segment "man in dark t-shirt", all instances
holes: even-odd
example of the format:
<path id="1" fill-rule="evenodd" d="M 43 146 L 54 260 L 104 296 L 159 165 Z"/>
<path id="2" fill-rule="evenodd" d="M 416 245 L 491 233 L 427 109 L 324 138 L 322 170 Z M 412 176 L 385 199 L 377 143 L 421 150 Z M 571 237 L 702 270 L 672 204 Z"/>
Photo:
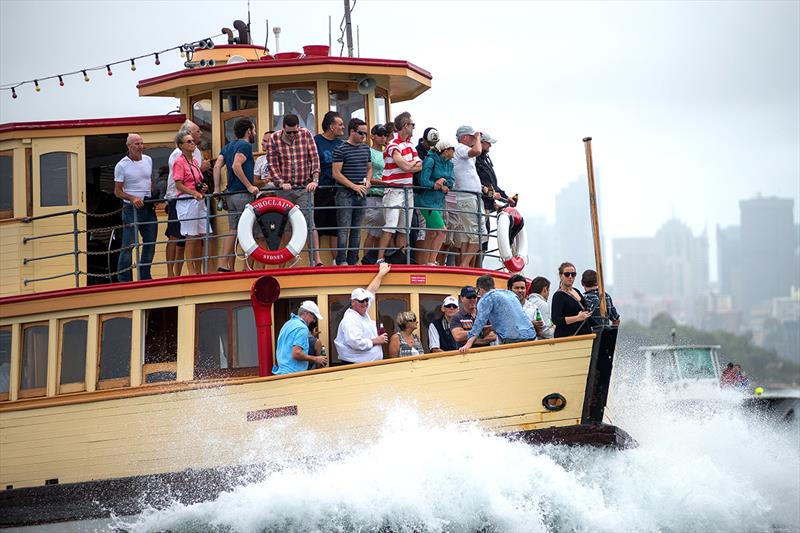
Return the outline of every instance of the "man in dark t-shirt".
<path id="1" fill-rule="evenodd" d="M 335 206 L 335 181 L 332 174 L 333 152 L 342 142 L 341 138 L 344 133 L 344 121 L 337 112 L 330 111 L 325 114 L 322 123 L 323 133 L 313 136 L 319 154 L 320 166 L 319 188 L 315 191 L 314 203 L 315 207 L 314 222 L 320 236 L 337 236 L 336 209 L 327 209 Z"/>
<path id="2" fill-rule="evenodd" d="M 332 170 L 333 177 L 337 184 L 335 199 L 337 224 L 337 244 L 336 265 L 357 265 L 360 243 L 361 225 L 364 213 L 366 194 L 370 187 L 372 168 L 370 148 L 365 142 L 368 131 L 366 123 L 358 118 L 352 118 L 348 125 L 348 139 L 334 150 Z"/>
<path id="3" fill-rule="evenodd" d="M 477 310 L 477 303 L 478 297 L 476 289 L 471 286 L 466 286 L 461 289 L 460 294 L 461 310 L 451 319 L 450 326 L 450 330 L 459 347 L 463 346 L 467 340 L 469 332 L 472 328 Z M 496 334 L 492 331 L 490 326 L 487 325 L 475 343 L 478 346 L 485 346 L 493 343 L 496 339 Z"/>
<path id="4" fill-rule="evenodd" d="M 258 192 L 258 188 L 254 184 L 254 161 L 252 149 L 252 144 L 255 140 L 256 136 L 255 126 L 251 120 L 242 117 L 234 123 L 234 133 L 236 140 L 226 145 L 222 150 L 216 161 L 213 171 L 215 191 L 220 191 L 220 174 L 223 163 L 227 169 L 227 192 L 231 194 L 226 197 L 229 227 L 228 233 L 223 240 L 222 249 L 222 257 L 219 261 L 218 272 L 231 272 L 234 267 L 234 249 L 238 222 L 246 204 L 252 201 Z"/>

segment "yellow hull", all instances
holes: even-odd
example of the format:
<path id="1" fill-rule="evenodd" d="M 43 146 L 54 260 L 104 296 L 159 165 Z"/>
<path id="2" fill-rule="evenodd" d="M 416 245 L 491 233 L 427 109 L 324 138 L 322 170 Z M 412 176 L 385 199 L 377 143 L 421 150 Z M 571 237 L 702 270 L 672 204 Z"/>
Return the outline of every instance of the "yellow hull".
<path id="1" fill-rule="evenodd" d="M 292 454 L 292 445 L 308 435 L 317 435 L 320 446 L 328 446 L 342 438 L 370 439 L 381 426 L 386 408 L 405 401 L 413 402 L 418 413 L 436 420 L 455 422 L 475 421 L 491 431 L 510 432 L 580 424 L 594 335 L 570 339 L 540 341 L 479 349 L 465 355 L 452 352 L 305 372 L 301 374 L 212 383 L 190 382 L 128 390 L 109 400 L 97 393 L 97 399 L 46 407 L 13 409 L 10 405 L 0 411 L 0 485 L 13 488 L 43 486 L 46 482 L 63 484 L 254 463 L 253 448 L 257 446 L 259 460 L 269 460 L 269 450 Z M 560 393 L 568 400 L 563 410 L 551 413 L 542 406 L 542 398 L 551 393 Z"/>

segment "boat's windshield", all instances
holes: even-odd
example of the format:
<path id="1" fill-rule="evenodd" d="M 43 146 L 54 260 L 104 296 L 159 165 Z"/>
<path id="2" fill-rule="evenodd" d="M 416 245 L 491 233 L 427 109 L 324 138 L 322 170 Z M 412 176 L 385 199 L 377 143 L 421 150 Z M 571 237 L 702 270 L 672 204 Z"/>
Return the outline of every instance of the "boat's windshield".
<path id="1" fill-rule="evenodd" d="M 684 379 L 712 379 L 716 378 L 711 350 L 710 348 L 688 348 L 686 349 L 675 350 L 676 358 L 681 377 Z"/>

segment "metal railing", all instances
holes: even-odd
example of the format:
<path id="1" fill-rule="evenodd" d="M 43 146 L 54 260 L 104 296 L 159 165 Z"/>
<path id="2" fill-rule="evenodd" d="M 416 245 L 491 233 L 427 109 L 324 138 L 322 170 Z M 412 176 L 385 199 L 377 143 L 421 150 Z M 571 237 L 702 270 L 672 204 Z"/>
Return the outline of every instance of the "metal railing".
<path id="1" fill-rule="evenodd" d="M 149 225 L 165 225 L 179 220 L 174 219 L 147 221 L 137 221 L 138 210 L 133 208 L 133 222 L 129 224 L 116 224 L 80 230 L 79 216 L 84 215 L 88 224 L 89 220 L 115 217 L 122 212 L 124 207 L 108 213 L 96 214 L 77 209 L 22 219 L 23 224 L 55 217 L 72 217 L 72 230 L 22 238 L 23 246 L 31 242 L 72 235 L 73 246 L 72 250 L 40 256 L 28 256 L 23 252 L 22 265 L 74 256 L 73 270 L 44 277 L 22 279 L 25 285 L 32 283 L 72 276 L 76 287 L 81 286 L 82 275 L 88 283 L 92 279 L 103 279 L 107 282 L 113 282 L 121 273 L 131 271 L 134 276 L 139 267 L 183 263 L 184 259 L 141 263 L 141 247 L 150 244 L 154 246 L 184 243 L 191 239 L 155 240 L 149 244 L 140 242 L 140 228 Z M 411 201 L 414 191 L 429 191 L 429 188 L 407 186 L 402 205 L 391 207 L 362 205 L 358 206 L 341 206 L 300 207 L 304 211 L 311 210 L 306 247 L 309 265 L 315 264 L 316 252 L 332 252 L 347 251 L 346 242 L 344 249 L 337 246 L 315 248 L 312 234 L 316 229 L 313 212 L 344 209 L 380 209 L 385 213 L 389 210 L 404 210 L 404 226 L 348 226 L 343 229 L 360 231 L 390 229 L 405 231 L 406 240 L 404 264 L 414 264 L 414 252 L 432 252 L 437 250 L 416 246 L 423 240 L 411 241 L 412 232 L 426 231 L 426 227 L 418 222 L 414 224 L 414 218 L 422 219 L 421 215 L 414 216 L 414 212 L 428 207 L 416 207 Z M 461 227 L 447 227 L 435 230 L 451 235 L 465 234 L 478 237 L 478 250 L 467 255 L 499 259 L 497 247 L 481 250 L 481 242 L 496 236 L 496 221 L 499 211 L 483 212 L 484 196 L 480 193 L 450 189 L 449 194 L 474 195 L 481 207 L 479 211 L 467 211 L 445 206 L 441 210 L 443 220 L 447 221 L 446 213 L 476 217 L 477 232 L 470 232 Z M 216 200 L 239 193 L 205 194 L 206 213 L 205 220 L 206 234 L 201 237 L 204 242 L 202 259 L 204 272 L 210 272 L 211 262 L 229 258 L 242 258 L 235 246 L 233 254 L 210 254 L 212 241 L 236 235 L 236 228 L 229 228 L 226 233 L 219 234 L 212 232 L 217 218 L 228 217 L 228 212 L 215 212 Z M 89 271 L 88 263 L 85 271 L 80 268 L 80 255 L 88 257 L 106 256 L 107 272 Z M 119 270 L 111 260 L 126 248 L 132 252 L 131 266 Z M 89 250 L 89 243 L 94 235 L 108 236 L 108 245 L 105 250 Z M 124 249 L 120 246 L 115 247 L 116 236 L 127 230 L 133 232 L 132 243 Z M 378 246 L 359 246 L 358 255 L 363 258 L 370 252 L 379 252 Z M 438 252 L 447 255 L 447 264 L 461 253 L 445 249 L 444 244 Z M 262 188 L 259 195 L 280 195 L 281 190 L 273 188 Z M 146 205 L 166 204 L 166 199 L 153 199 L 145 201 Z M 86 249 L 81 249 L 79 236 L 87 233 Z M 317 189 L 341 189 L 337 186 L 321 186 Z M 179 202 L 193 199 L 185 196 L 174 199 Z M 322 228 L 329 231 L 341 229 L 336 226 Z M 399 248 L 387 248 L 396 254 Z M 262 235 L 267 239 L 266 231 L 262 228 Z M 252 268 L 249 262 L 245 261 L 246 268 Z M 383 189 L 387 190 L 393 187 L 384 185 Z M 392 254 L 392 262 L 399 262 Z M 305 191 L 311 198 L 315 194 Z"/>

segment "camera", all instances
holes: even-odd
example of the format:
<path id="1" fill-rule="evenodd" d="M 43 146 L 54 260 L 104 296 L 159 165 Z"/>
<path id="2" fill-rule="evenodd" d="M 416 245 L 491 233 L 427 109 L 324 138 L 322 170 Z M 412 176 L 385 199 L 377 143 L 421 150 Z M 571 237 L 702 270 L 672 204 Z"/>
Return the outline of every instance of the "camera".
<path id="1" fill-rule="evenodd" d="M 203 192 L 204 186 L 205 188 L 205 183 L 201 181 L 195 183 L 195 187 L 196 191 L 201 192 Z"/>

